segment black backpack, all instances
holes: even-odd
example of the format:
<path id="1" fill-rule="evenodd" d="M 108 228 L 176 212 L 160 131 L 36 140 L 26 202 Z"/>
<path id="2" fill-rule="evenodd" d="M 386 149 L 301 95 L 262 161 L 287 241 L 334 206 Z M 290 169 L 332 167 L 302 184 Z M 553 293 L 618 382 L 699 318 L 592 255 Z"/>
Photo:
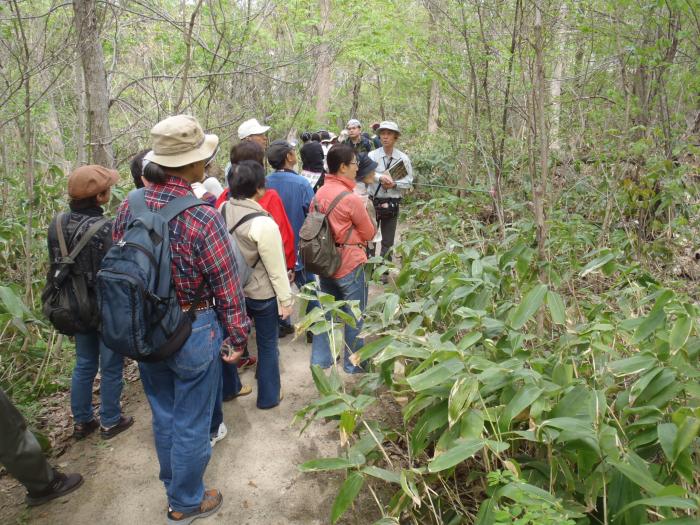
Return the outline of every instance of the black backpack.
<path id="1" fill-rule="evenodd" d="M 53 274 L 46 284 L 41 296 L 43 313 L 60 333 L 67 335 L 86 332 L 99 328 L 99 317 L 96 307 L 96 293 L 88 288 L 87 274 L 75 270 L 75 260 L 79 254 L 106 223 L 109 219 L 103 217 L 93 223 L 69 253 L 62 225 L 66 213 L 61 213 L 56 217 L 55 226 L 61 257 L 52 263 L 56 266 Z"/>
<path id="2" fill-rule="evenodd" d="M 341 264 L 341 257 L 338 251 L 338 245 L 335 240 L 327 217 L 344 197 L 351 194 L 344 190 L 331 203 L 325 213 L 319 211 L 316 199 L 312 201 L 309 212 L 299 232 L 299 255 L 305 269 L 310 272 L 325 277 L 330 277 L 337 271 Z M 354 227 L 352 225 L 347 233 L 343 244 L 347 242 Z"/>

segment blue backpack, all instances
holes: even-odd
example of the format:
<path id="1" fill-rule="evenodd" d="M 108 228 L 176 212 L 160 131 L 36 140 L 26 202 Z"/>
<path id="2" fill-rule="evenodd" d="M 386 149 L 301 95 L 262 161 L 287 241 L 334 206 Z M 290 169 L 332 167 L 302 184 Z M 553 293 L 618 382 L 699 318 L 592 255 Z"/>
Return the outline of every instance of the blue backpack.
<path id="1" fill-rule="evenodd" d="M 195 313 L 195 306 L 200 302 L 204 284 L 204 279 L 195 294 L 195 300 L 188 312 L 183 312 L 178 302 L 171 274 L 171 257 L 168 222 L 187 209 L 206 204 L 191 194 L 174 199 L 157 211 L 150 210 L 146 205 L 144 188 L 129 192 L 128 201 L 132 218 L 127 225 L 122 240 L 112 246 L 102 261 L 100 270 L 97 275 L 97 293 L 101 319 L 101 335 L 106 346 L 115 352 L 138 361 L 153 362 L 164 360 L 179 350 L 189 338 Z"/>

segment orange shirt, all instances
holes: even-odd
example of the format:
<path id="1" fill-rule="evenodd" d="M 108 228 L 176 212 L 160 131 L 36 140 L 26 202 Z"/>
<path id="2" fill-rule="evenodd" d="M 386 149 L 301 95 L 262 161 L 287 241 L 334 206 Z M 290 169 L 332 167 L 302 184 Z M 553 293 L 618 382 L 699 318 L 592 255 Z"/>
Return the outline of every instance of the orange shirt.
<path id="1" fill-rule="evenodd" d="M 361 264 L 365 263 L 367 259 L 365 249 L 366 243 L 374 237 L 376 230 L 361 198 L 353 192 L 355 181 L 344 177 L 331 174 L 326 174 L 324 185 L 317 191 L 314 201 L 321 211 L 325 211 L 336 196 L 342 192 L 346 191 L 351 193 L 342 198 L 330 214 L 328 218 L 336 243 L 346 243 L 339 247 L 341 255 L 341 265 L 337 271 L 332 277 L 336 279 L 346 276 Z M 348 231 L 352 226 L 353 228 L 349 238 L 345 241 Z"/>

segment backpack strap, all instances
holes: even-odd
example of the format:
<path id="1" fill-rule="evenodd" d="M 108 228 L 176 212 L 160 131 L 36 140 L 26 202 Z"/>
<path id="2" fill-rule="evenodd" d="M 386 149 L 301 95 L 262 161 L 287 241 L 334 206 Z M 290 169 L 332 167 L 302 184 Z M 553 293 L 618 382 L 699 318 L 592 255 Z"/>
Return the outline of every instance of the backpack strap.
<path id="1" fill-rule="evenodd" d="M 270 216 L 265 212 L 252 212 L 242 217 L 233 227 L 229 229 L 229 233 L 233 235 L 236 229 L 243 224 L 248 221 L 254 218 L 264 216 Z M 250 268 L 254 268 L 261 259 L 258 251 L 258 256 L 255 262 Z M 222 207 L 222 214 L 226 210 Z"/>
<path id="2" fill-rule="evenodd" d="M 158 210 L 150 210 L 146 204 L 145 193 L 145 187 L 131 191 L 128 195 L 129 209 L 133 217 L 140 217 L 149 212 L 156 213 L 163 217 L 168 222 L 187 209 L 201 205 L 209 205 L 209 204 L 197 198 L 191 193 L 173 199 Z"/>
<path id="3" fill-rule="evenodd" d="M 174 199 L 158 210 L 158 213 L 168 222 L 186 210 L 190 208 L 202 205 L 209 205 L 209 204 L 199 199 L 189 192 L 187 195 L 181 196 Z"/>
<path id="4" fill-rule="evenodd" d="M 246 222 L 253 219 L 257 217 L 268 216 L 267 212 L 254 212 L 246 215 L 241 218 L 234 226 L 229 229 L 229 233 L 233 234 L 236 229 Z"/>
<path id="5" fill-rule="evenodd" d="M 61 212 L 56 218 L 56 222 L 55 227 L 60 250 L 61 256 L 64 258 L 68 257 L 69 253 L 67 247 L 62 224 L 64 218 L 66 214 Z"/>
<path id="6" fill-rule="evenodd" d="M 324 214 L 327 216 L 330 215 L 330 214 L 337 205 L 345 196 L 350 195 L 350 192 L 346 191 L 343 191 L 335 197 Z M 316 205 L 316 209 L 318 210 L 318 208 Z"/>
<path id="7" fill-rule="evenodd" d="M 351 193 L 347 191 L 343 191 L 338 195 L 336 197 L 331 203 L 325 213 L 327 218 L 333 210 L 342 199 Z M 354 225 L 352 225 L 348 230 L 344 240 L 342 243 L 336 243 L 337 246 L 347 245 L 347 241 L 349 240 L 351 234 L 354 229 Z"/>
<path id="8" fill-rule="evenodd" d="M 62 225 L 63 220 L 66 215 L 65 213 L 60 213 L 56 219 L 56 231 L 62 258 L 57 262 L 72 264 L 77 256 L 85 247 L 88 243 L 108 221 L 108 218 L 102 217 L 91 225 L 69 254 Z"/>

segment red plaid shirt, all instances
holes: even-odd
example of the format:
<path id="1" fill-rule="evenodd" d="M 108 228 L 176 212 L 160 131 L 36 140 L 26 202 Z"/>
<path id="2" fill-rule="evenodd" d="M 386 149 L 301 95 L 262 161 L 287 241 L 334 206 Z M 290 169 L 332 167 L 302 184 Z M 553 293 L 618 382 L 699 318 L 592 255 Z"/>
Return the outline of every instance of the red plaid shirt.
<path id="1" fill-rule="evenodd" d="M 172 260 L 172 275 L 178 299 L 182 306 L 194 302 L 196 290 L 204 277 L 207 282 L 202 295 L 203 299 L 215 298 L 217 311 L 232 346 L 239 348 L 245 345 L 251 323 L 246 314 L 243 290 L 235 263 L 230 238 L 221 215 L 213 207 L 204 205 L 188 209 L 176 217 L 169 225 Z M 150 209 L 159 209 L 175 198 L 191 192 L 191 186 L 181 178 L 170 176 L 164 185 L 156 185 L 145 189 L 146 203 Z M 119 206 L 113 229 L 113 239 L 116 244 L 123 237 L 126 226 L 131 219 L 127 199 Z"/>

